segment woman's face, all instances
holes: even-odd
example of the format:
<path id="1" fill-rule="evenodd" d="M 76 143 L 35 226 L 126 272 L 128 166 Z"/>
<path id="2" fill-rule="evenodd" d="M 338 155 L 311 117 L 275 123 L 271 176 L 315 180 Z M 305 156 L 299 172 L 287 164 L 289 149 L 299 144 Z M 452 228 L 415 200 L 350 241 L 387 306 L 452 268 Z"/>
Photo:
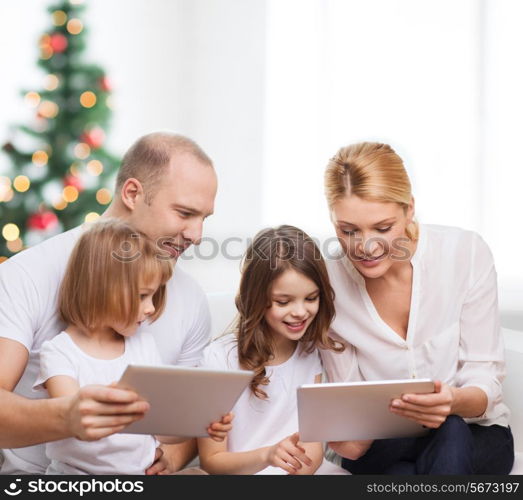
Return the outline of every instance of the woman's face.
<path id="1" fill-rule="evenodd" d="M 341 199 L 332 206 L 331 217 L 338 238 L 345 253 L 359 272 L 366 278 L 378 278 L 382 276 L 396 263 L 410 261 L 412 250 L 412 244 L 406 235 L 406 228 L 414 216 L 414 199 L 406 211 L 397 203 L 368 201 L 354 195 L 349 195 Z"/>

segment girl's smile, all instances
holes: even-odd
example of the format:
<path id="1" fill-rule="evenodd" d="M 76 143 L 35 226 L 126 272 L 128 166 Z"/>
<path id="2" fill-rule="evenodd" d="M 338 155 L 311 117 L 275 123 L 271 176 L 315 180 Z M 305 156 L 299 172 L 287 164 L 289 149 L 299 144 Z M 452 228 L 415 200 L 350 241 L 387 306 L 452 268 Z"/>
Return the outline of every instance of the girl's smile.
<path id="1" fill-rule="evenodd" d="M 317 314 L 319 307 L 319 290 L 316 284 L 309 278 L 293 269 L 288 269 L 275 279 L 272 286 L 271 294 L 272 302 L 265 315 L 265 319 L 271 330 L 273 335 L 295 341 L 300 339 L 305 333 Z"/>
<path id="2" fill-rule="evenodd" d="M 307 320 L 302 320 L 304 321 L 294 323 L 290 323 L 285 321 L 284 322 L 289 330 L 292 332 L 301 332 L 304 328 L 306 324 Z"/>

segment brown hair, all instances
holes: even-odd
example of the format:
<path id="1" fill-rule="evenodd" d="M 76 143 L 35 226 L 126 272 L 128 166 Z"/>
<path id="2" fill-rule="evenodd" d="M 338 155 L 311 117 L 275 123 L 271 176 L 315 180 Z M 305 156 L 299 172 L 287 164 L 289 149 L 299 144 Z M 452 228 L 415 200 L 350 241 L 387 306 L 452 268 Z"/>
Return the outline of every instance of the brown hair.
<path id="1" fill-rule="evenodd" d="M 65 323 L 74 325 L 86 331 L 104 327 L 111 323 L 119 323 L 130 325 L 138 315 L 140 277 L 146 282 L 159 278 L 161 285 L 153 296 L 155 311 L 150 317 L 152 321 L 156 320 L 162 312 L 165 305 L 166 289 L 165 285 L 172 275 L 172 266 L 169 260 L 162 259 L 154 243 L 128 223 L 114 218 L 99 220 L 81 235 L 71 254 L 59 292 L 58 307 L 61 318 Z"/>
<path id="2" fill-rule="evenodd" d="M 325 172 L 325 193 L 329 207 L 333 206 L 338 200 L 349 194 L 357 196 L 365 200 L 381 202 L 393 202 L 399 204 L 405 211 L 412 198 L 411 184 L 402 160 L 390 146 L 386 144 L 370 142 L 362 142 L 341 148 L 329 162 Z M 406 227 L 407 238 L 414 240 L 418 238 L 419 231 L 418 222 L 414 221 Z"/>
<path id="3" fill-rule="evenodd" d="M 328 337 L 328 329 L 335 315 L 334 302 L 334 292 L 330 284 L 325 263 L 318 248 L 312 239 L 300 229 L 286 224 L 275 228 L 267 228 L 258 233 L 244 255 L 239 290 L 236 296 L 236 305 L 238 312 L 235 327 L 237 339 L 239 360 L 241 368 L 255 371 L 255 375 L 250 385 L 252 392 L 258 397 L 264 399 L 268 396 L 259 386 L 270 383 L 266 373 L 265 366 L 273 354 L 273 347 L 265 317 L 266 309 L 271 306 L 271 285 L 285 270 L 292 269 L 312 280 L 320 290 L 320 304 L 318 312 L 305 333 L 298 342 L 306 352 L 311 352 L 317 347 L 343 352 L 344 346 Z"/>
<path id="4" fill-rule="evenodd" d="M 147 203 L 150 203 L 160 184 L 162 178 L 173 156 L 177 154 L 189 153 L 205 164 L 212 166 L 212 161 L 202 149 L 192 140 L 182 135 L 166 132 L 154 132 L 141 137 L 128 149 L 123 158 L 116 180 L 116 191 L 120 191 L 126 180 L 130 178 L 136 178 L 143 186 Z"/>

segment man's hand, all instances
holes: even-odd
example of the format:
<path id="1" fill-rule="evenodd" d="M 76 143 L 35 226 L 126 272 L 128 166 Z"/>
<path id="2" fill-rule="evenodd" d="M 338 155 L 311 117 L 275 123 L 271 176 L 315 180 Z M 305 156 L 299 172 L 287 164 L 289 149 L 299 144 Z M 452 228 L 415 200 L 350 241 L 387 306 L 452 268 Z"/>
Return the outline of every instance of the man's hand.
<path id="1" fill-rule="evenodd" d="M 165 455 L 161 446 L 156 449 L 154 461 L 152 465 L 144 471 L 146 475 L 166 475 L 176 471 L 170 471 L 170 465 L 169 461 Z"/>
<path id="2" fill-rule="evenodd" d="M 139 398 L 135 392 L 113 386 L 90 385 L 82 388 L 73 396 L 69 396 L 70 402 L 64 418 L 69 434 L 81 440 L 90 441 L 97 440 L 123 430 L 129 424 L 142 418 L 149 409 L 149 404 Z"/>
<path id="3" fill-rule="evenodd" d="M 145 472 L 146 475 L 167 475 L 176 473 L 185 467 L 187 463 L 194 459 L 197 453 L 196 439 L 189 439 L 182 443 L 170 445 L 162 444 L 156 451 L 155 459 L 153 463 Z"/>
<path id="4" fill-rule="evenodd" d="M 218 422 L 211 423 L 207 429 L 208 434 L 214 441 L 221 442 L 224 440 L 228 433 L 232 428 L 232 421 L 234 417 L 233 413 L 230 412 L 220 418 L 222 419 Z"/>
<path id="5" fill-rule="evenodd" d="M 396 414 L 415 421 L 429 428 L 439 428 L 451 413 L 455 395 L 453 388 L 439 381 L 435 381 L 435 389 L 434 393 L 426 394 L 404 394 L 401 399 L 395 399 L 391 402 L 390 411 Z"/>

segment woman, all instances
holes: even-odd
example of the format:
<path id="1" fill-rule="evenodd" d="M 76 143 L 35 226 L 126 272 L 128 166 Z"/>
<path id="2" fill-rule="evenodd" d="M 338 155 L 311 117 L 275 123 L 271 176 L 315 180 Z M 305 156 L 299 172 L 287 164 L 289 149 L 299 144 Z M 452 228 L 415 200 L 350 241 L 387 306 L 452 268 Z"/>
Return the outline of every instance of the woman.
<path id="1" fill-rule="evenodd" d="M 336 315 L 331 332 L 333 338 L 350 344 L 343 353 L 321 352 L 330 381 L 430 378 L 435 381 L 435 393 L 422 395 L 408 394 L 391 402 L 390 411 L 424 425 L 429 429 L 428 435 L 420 438 L 388 439 L 365 442 L 344 442 L 330 443 L 331 448 L 343 457 L 342 466 L 353 473 L 456 474 L 508 474 L 512 468 L 514 457 L 512 434 L 508 425 L 509 411 L 502 401 L 501 385 L 504 375 L 504 356 L 498 316 L 496 274 L 491 252 L 479 235 L 459 228 L 418 224 L 414 217 L 414 201 L 409 180 L 401 159 L 389 145 L 375 143 L 361 143 L 342 148 L 328 164 L 325 174 L 325 190 L 331 216 L 341 247 L 339 254 L 328 262 L 329 275 L 336 295 Z"/>

